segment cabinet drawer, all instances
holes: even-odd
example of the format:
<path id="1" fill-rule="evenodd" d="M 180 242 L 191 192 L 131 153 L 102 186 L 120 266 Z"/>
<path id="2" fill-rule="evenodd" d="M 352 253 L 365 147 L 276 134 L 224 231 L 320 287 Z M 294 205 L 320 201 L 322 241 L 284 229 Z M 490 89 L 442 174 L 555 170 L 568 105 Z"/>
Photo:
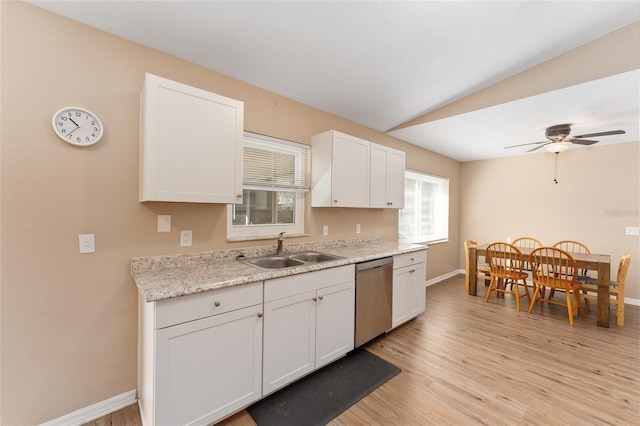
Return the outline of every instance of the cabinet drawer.
<path id="1" fill-rule="evenodd" d="M 263 282 L 258 282 L 249 284 L 237 286 L 169 299 L 156 302 L 156 309 L 155 328 L 158 329 L 202 318 L 227 312 L 262 303 L 263 297 Z"/>
<path id="2" fill-rule="evenodd" d="M 332 268 L 270 280 L 265 281 L 265 302 L 271 301 L 310 291 L 314 291 L 321 288 L 336 284 L 344 283 L 355 280 L 355 269 L 354 265 L 347 265 L 339 267 Z"/>
<path id="3" fill-rule="evenodd" d="M 394 264 L 393 268 L 396 269 L 404 267 L 410 265 L 418 263 L 426 263 L 426 250 L 422 250 L 418 251 L 396 255 L 394 257 Z"/>

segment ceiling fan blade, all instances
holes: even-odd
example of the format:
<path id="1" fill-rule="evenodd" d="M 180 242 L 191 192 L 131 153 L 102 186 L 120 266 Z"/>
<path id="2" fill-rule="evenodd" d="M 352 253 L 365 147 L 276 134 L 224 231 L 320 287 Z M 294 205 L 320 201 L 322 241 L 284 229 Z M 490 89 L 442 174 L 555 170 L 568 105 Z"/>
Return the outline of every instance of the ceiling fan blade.
<path id="1" fill-rule="evenodd" d="M 623 130 L 613 130 L 615 131 L 610 131 L 593 133 L 581 135 L 573 136 L 577 139 L 582 138 L 586 138 L 590 137 L 603 136 L 620 134 L 624 134 L 627 133 Z"/>
<path id="2" fill-rule="evenodd" d="M 526 152 L 532 152 L 541 148 L 553 142 L 548 142 L 541 145 L 540 145 L 529 150 Z"/>
<path id="3" fill-rule="evenodd" d="M 597 140 L 592 140 L 578 139 L 574 139 L 571 141 L 573 144 L 584 145 L 590 145 L 594 144 L 598 142 Z"/>
<path id="4" fill-rule="evenodd" d="M 545 141 L 537 142 L 521 144 L 517 145 L 510 146 L 504 147 L 505 149 L 510 148 L 519 147 L 528 145 L 541 144 L 545 144 L 550 142 L 547 140 Z"/>

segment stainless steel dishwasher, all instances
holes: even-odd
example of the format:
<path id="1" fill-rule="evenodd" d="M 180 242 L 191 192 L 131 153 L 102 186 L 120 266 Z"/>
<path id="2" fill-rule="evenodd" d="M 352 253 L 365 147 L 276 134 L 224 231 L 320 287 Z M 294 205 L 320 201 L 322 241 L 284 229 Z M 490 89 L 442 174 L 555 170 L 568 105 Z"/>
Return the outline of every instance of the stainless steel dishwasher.
<path id="1" fill-rule="evenodd" d="M 390 329 L 392 325 L 392 291 L 393 269 L 393 257 L 389 257 L 356 264 L 355 321 L 355 347 L 358 347 Z"/>

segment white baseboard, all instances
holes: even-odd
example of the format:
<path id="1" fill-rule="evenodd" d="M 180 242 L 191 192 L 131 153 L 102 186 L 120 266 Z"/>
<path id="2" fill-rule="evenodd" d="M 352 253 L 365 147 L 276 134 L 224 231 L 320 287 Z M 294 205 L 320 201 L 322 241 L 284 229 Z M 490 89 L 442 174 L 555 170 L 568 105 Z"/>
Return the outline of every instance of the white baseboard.
<path id="1" fill-rule="evenodd" d="M 456 270 L 432 279 L 426 281 L 426 287 L 427 287 L 455 276 L 461 273 L 464 274 L 465 272 L 464 270 L 461 272 L 458 270 Z"/>
<path id="2" fill-rule="evenodd" d="M 91 421 L 133 404 L 136 403 L 136 389 L 129 391 L 78 410 L 58 418 L 41 424 L 40 426 L 77 426 Z"/>

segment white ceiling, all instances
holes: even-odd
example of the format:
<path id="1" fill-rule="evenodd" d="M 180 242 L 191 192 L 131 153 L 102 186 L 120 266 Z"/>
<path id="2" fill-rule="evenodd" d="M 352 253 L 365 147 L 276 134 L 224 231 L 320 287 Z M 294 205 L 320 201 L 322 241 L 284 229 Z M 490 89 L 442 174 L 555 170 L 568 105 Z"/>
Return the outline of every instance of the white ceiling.
<path id="1" fill-rule="evenodd" d="M 37 0 L 28 2 L 124 38 L 148 46 L 237 79 L 384 132 L 640 19 L 640 1 L 468 1 L 161 1 Z M 504 150 L 503 146 L 543 140 L 545 127 L 566 122 L 574 124 L 572 134 L 624 129 L 628 135 L 602 137 L 602 143 L 638 141 L 638 73 L 613 77 L 393 132 L 393 136 L 461 161 L 521 154 L 516 150 Z"/>

